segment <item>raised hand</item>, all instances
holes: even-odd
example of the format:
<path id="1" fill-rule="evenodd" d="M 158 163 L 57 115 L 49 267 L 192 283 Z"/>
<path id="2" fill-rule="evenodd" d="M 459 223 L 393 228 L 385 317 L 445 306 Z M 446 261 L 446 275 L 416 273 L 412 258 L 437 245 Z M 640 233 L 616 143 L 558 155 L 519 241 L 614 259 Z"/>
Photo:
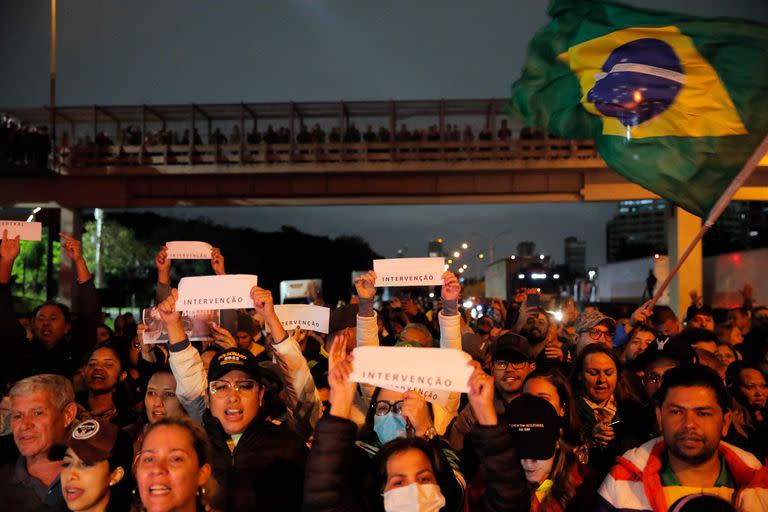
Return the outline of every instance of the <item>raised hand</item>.
<path id="1" fill-rule="evenodd" d="M 255 312 L 262 317 L 266 326 L 267 330 L 272 335 L 273 343 L 279 343 L 286 339 L 287 335 L 281 323 L 274 310 L 274 303 L 272 293 L 268 290 L 256 286 L 251 289 L 251 297 L 254 302 Z"/>
<path id="2" fill-rule="evenodd" d="M 163 246 L 158 252 L 155 257 L 155 263 L 158 273 L 158 283 L 167 285 L 170 284 L 170 273 L 171 261 L 167 253 L 168 249 L 167 246 Z"/>
<path id="3" fill-rule="evenodd" d="M 78 283 L 83 283 L 87 281 L 91 278 L 90 272 L 83 257 L 81 241 L 74 238 L 64 233 L 59 233 L 63 240 L 61 246 L 73 262 L 76 271 Z"/>
<path id="4" fill-rule="evenodd" d="M 162 321 L 165 323 L 169 336 L 169 344 L 177 343 L 186 339 L 186 334 L 182 325 L 180 312 L 176 310 L 176 303 L 178 299 L 178 291 L 174 288 L 166 299 L 157 306 L 158 311 Z"/>
<path id="5" fill-rule="evenodd" d="M 351 343 L 350 338 L 351 338 L 349 333 L 345 328 L 335 335 L 330 348 L 328 359 L 329 372 L 339 363 L 345 360 L 349 352 L 348 348 Z"/>
<path id="6" fill-rule="evenodd" d="M 225 259 L 221 252 L 219 248 L 212 248 L 211 257 L 212 255 L 211 265 L 216 275 L 225 275 Z"/>
<path id="7" fill-rule="evenodd" d="M 212 322 L 208 323 L 211 328 L 214 344 L 221 349 L 224 350 L 230 349 L 238 347 L 238 343 L 229 331 L 219 326 Z"/>
<path id="8" fill-rule="evenodd" d="M 3 230 L 2 244 L 0 244 L 0 259 L 9 261 L 12 263 L 19 254 L 20 252 L 20 235 L 18 235 L 14 238 L 8 238 L 8 230 Z"/>
<path id="9" fill-rule="evenodd" d="M 633 313 L 630 319 L 630 325 L 634 327 L 638 325 L 646 324 L 653 311 L 649 306 L 651 301 L 650 300 L 646 302 L 636 310 Z"/>
<path id="10" fill-rule="evenodd" d="M 180 312 L 176 310 L 176 302 L 178 298 L 178 291 L 174 288 L 171 293 L 164 301 L 157 305 L 157 309 L 160 315 L 161 320 L 167 325 L 179 321 L 180 317 Z"/>
<path id="11" fill-rule="evenodd" d="M 409 390 L 403 394 L 403 398 L 402 415 L 409 420 L 417 436 L 423 436 L 428 429 L 433 426 L 426 400 L 417 391 Z"/>
<path id="12" fill-rule="evenodd" d="M 61 246 L 73 262 L 83 261 L 82 246 L 80 241 L 64 233 L 59 233 L 60 237 L 64 240 L 61 244 Z"/>
<path id="13" fill-rule="evenodd" d="M 377 277 L 375 271 L 370 271 L 355 280 L 355 287 L 359 298 L 368 300 L 372 300 L 376 294 L 375 282 Z"/>
<path id="14" fill-rule="evenodd" d="M 271 316 L 275 316 L 274 309 L 274 303 L 271 291 L 256 286 L 251 289 L 251 297 L 254 302 L 254 307 L 256 312 L 266 319 Z"/>
<path id="15" fill-rule="evenodd" d="M 331 415 L 348 419 L 350 415 L 356 391 L 356 383 L 349 381 L 349 377 L 353 371 L 353 354 L 346 355 L 346 343 L 343 337 L 336 336 L 330 350 L 329 364 L 329 371 L 328 380 L 330 389 Z M 331 359 L 335 359 L 332 367 L 330 363 Z M 345 354 L 343 358 L 339 359 L 342 353 Z"/>
<path id="16" fill-rule="evenodd" d="M 443 285 L 441 289 L 441 297 L 443 300 L 458 301 L 461 291 L 461 285 L 460 285 L 457 277 L 451 272 L 447 271 L 442 275 Z"/>
<path id="17" fill-rule="evenodd" d="M 492 426 L 498 424 L 498 419 L 494 404 L 494 382 L 492 377 L 484 372 L 478 362 L 473 360 L 468 363 L 475 368 L 468 382 L 469 390 L 468 397 L 470 404 L 479 424 L 486 426 Z"/>

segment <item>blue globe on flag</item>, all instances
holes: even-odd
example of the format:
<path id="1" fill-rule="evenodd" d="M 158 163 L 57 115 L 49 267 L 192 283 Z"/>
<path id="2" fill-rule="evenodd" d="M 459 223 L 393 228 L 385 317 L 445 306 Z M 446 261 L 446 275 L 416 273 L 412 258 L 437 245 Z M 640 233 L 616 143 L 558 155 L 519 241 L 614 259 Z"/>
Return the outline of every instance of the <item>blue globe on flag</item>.
<path id="1" fill-rule="evenodd" d="M 635 40 L 620 46 L 613 50 L 596 77 L 596 82 L 586 98 L 605 116 L 617 118 L 625 127 L 636 126 L 664 113 L 673 104 L 685 81 L 684 71 L 674 49 L 667 43 L 658 39 L 646 38 Z"/>

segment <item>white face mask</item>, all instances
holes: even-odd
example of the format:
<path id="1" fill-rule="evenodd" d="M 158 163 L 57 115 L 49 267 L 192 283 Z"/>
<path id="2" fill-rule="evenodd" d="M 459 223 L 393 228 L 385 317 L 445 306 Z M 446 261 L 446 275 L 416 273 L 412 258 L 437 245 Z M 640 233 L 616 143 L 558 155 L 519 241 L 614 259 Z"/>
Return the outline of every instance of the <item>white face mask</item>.
<path id="1" fill-rule="evenodd" d="M 446 501 L 440 490 L 439 486 L 435 484 L 420 484 L 414 483 L 407 486 L 401 487 L 387 491 L 383 493 L 385 512 L 438 512 L 441 508 L 445 506 Z"/>

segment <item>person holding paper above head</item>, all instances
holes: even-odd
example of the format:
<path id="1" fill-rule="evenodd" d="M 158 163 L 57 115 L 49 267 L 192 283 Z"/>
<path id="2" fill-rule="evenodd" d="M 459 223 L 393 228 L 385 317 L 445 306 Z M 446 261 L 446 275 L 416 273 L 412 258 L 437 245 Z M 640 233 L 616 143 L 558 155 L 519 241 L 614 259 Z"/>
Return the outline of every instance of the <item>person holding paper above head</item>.
<path id="1" fill-rule="evenodd" d="M 206 396 L 210 407 L 203 414 L 203 424 L 214 449 L 212 463 L 213 475 L 221 490 L 213 497 L 213 505 L 218 508 L 242 512 L 268 510 L 298 511 L 301 506 L 301 486 L 307 450 L 303 440 L 285 424 L 276 425 L 266 420 L 262 401 L 268 377 L 251 353 L 237 348 L 224 350 L 213 357 L 206 377 L 200 356 L 187 339 L 176 306 L 178 292 L 174 289 L 171 294 L 158 308 L 169 333 L 170 366 L 177 381 L 177 395 L 182 403 L 191 402 L 205 407 Z M 256 311 L 262 315 L 276 339 L 286 343 L 290 339 L 274 313 L 271 292 L 254 286 L 252 294 Z"/>
<path id="2" fill-rule="evenodd" d="M 330 411 L 317 425 L 306 473 L 304 493 L 304 510 L 308 512 L 339 510 L 352 511 L 375 510 L 393 511 L 406 510 L 431 511 L 458 511 L 462 504 L 463 480 L 450 463 L 443 444 L 430 425 L 427 402 L 415 392 L 401 393 L 388 392 L 370 408 L 362 437 L 372 442 L 364 444 L 358 441 L 358 427 L 350 418 L 353 411 L 357 385 L 348 379 L 353 372 L 353 356 L 347 354 L 346 347 L 351 340 L 347 334 L 342 332 L 333 341 L 329 356 Z M 454 460 L 456 456 L 447 450 Z"/>
<path id="3" fill-rule="evenodd" d="M 83 359 L 96 346 L 97 325 L 101 322 L 99 298 L 83 255 L 80 241 L 62 233 L 62 259 L 64 254 L 70 259 L 75 269 L 78 286 L 77 321 L 73 323 L 69 308 L 63 304 L 48 302 L 36 308 L 33 315 L 33 340 L 27 341 L 26 333 L 14 315 L 11 296 L 11 276 L 14 263 L 20 252 L 19 236 L 11 240 L 4 231 L 0 252 L 0 326 L 5 338 L 0 347 L 0 380 L 7 383 L 32 375 L 42 373 L 54 373 L 70 377 L 75 374 Z"/>
<path id="4" fill-rule="evenodd" d="M 443 303 L 443 308 L 438 315 L 440 327 L 440 348 L 462 349 L 461 329 L 458 302 L 462 287 L 453 273 L 445 272 L 442 276 L 441 298 Z M 355 285 L 360 302 L 357 319 L 356 346 L 379 346 L 377 314 L 373 308 L 373 300 L 376 294 L 375 284 L 377 276 L 375 272 L 370 271 L 356 279 Z M 449 424 L 458 412 L 460 393 L 451 393 L 445 404 L 432 404 L 434 415 L 434 428 L 438 434 L 444 434 Z M 431 345 L 431 339 L 428 330 L 413 325 L 409 328 L 404 328 L 398 336 L 398 343 L 426 345 Z M 373 386 L 361 384 L 362 395 L 358 400 L 357 407 L 362 411 L 366 411 L 373 402 L 375 390 Z M 428 344 L 426 337 L 430 337 Z"/>

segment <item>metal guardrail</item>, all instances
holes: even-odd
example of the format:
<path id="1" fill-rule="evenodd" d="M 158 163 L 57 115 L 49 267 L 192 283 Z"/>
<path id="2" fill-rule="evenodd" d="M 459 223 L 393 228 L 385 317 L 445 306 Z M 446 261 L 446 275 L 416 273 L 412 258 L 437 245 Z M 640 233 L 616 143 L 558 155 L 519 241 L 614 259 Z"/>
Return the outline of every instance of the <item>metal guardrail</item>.
<path id="1" fill-rule="evenodd" d="M 168 166 L 210 164 L 226 164 L 242 166 L 272 164 L 302 164 L 345 163 L 443 161 L 447 162 L 539 159 L 544 160 L 589 159 L 598 157 L 593 140 L 515 139 L 511 140 L 469 141 L 404 141 L 365 143 L 318 143 L 207 145 L 144 145 L 78 146 L 60 149 L 57 168 L 81 168 L 111 166 L 129 167 L 134 166 Z"/>

